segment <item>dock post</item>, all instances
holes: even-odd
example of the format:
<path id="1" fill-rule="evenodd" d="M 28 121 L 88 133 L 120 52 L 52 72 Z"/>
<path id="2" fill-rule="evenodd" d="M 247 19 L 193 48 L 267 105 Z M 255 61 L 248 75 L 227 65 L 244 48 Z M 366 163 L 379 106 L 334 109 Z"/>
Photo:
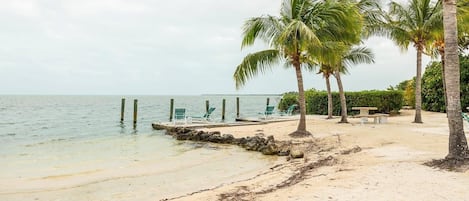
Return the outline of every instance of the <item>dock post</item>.
<path id="1" fill-rule="evenodd" d="M 174 99 L 170 99 L 170 112 L 169 121 L 171 122 L 173 118 L 174 103 Z"/>
<path id="2" fill-rule="evenodd" d="M 124 120 L 124 116 L 125 104 L 125 98 L 122 98 L 121 103 L 121 117 L 120 120 L 122 124 Z"/>
<path id="3" fill-rule="evenodd" d="M 225 111 L 226 101 L 227 100 L 223 99 L 222 104 L 222 121 L 226 120 L 225 119 Z"/>
<path id="4" fill-rule="evenodd" d="M 279 102 L 276 104 L 278 104 L 277 107 L 280 107 L 281 106 L 283 102 L 283 98 L 281 98 Z M 285 111 L 285 108 L 284 109 Z"/>
<path id="5" fill-rule="evenodd" d="M 135 129 L 137 122 L 137 112 L 138 100 L 136 99 L 134 99 L 134 110 L 133 121 L 133 125 Z"/>
<path id="6" fill-rule="evenodd" d="M 269 106 L 270 98 L 267 98 L 266 105 Z"/>
<path id="7" fill-rule="evenodd" d="M 206 111 L 208 114 L 209 106 L 209 100 L 206 100 Z"/>
<path id="8" fill-rule="evenodd" d="M 236 100 L 236 112 L 237 110 L 236 115 L 238 119 L 240 115 L 240 110 L 239 112 L 240 108 L 239 101 L 239 97 L 237 97 Z"/>

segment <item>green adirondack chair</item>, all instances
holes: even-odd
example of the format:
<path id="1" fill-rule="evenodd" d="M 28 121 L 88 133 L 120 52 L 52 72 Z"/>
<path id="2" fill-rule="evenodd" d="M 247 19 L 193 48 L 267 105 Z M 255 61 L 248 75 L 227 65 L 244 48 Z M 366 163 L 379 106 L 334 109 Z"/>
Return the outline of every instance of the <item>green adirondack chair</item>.
<path id="1" fill-rule="evenodd" d="M 298 105 L 296 104 L 292 104 L 294 105 L 289 106 L 285 112 L 280 113 L 281 116 L 289 116 L 293 115 L 293 112 Z"/>
<path id="2" fill-rule="evenodd" d="M 178 123 L 176 122 L 184 122 L 182 123 L 187 124 L 187 120 L 185 112 L 186 112 L 186 109 L 184 108 L 175 108 L 174 112 L 174 116 L 173 123 L 176 124 Z"/>
<path id="3" fill-rule="evenodd" d="M 197 120 L 195 121 L 200 120 L 205 121 L 205 122 L 213 120 L 211 118 L 212 111 L 213 112 L 216 108 L 214 107 L 210 107 L 207 112 L 203 115 L 199 116 L 191 116 L 192 120 Z"/>
<path id="4" fill-rule="evenodd" d="M 258 113 L 264 116 L 262 117 L 265 119 L 267 119 L 272 116 L 273 112 L 275 108 L 274 106 L 266 106 L 266 108 L 264 112 L 262 113 Z"/>

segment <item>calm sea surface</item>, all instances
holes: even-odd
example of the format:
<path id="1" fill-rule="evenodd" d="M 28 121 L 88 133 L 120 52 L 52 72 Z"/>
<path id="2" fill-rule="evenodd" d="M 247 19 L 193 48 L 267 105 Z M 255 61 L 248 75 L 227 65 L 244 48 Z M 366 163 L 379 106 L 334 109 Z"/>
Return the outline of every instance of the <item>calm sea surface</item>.
<path id="1" fill-rule="evenodd" d="M 236 96 L 126 96 L 125 123 L 120 123 L 121 96 L 0 96 L 0 200 L 152 200 L 181 195 L 190 192 L 211 187 L 215 184 L 233 181 L 237 179 L 250 176 L 261 168 L 265 168 L 276 160 L 272 157 L 266 157 L 254 152 L 247 152 L 237 147 L 214 145 L 205 143 L 179 142 L 151 128 L 151 123 L 169 121 L 169 99 L 174 98 L 176 107 L 185 107 L 188 115 L 202 115 L 205 110 L 205 101 L 209 100 L 211 106 L 217 108 L 212 115 L 215 121 L 221 121 L 222 99 L 226 99 L 226 121 L 235 121 Z M 270 98 L 270 105 L 279 104 L 280 96 L 240 96 L 241 117 L 254 117 L 265 108 L 266 98 Z M 132 127 L 133 99 L 138 99 L 138 124 L 136 128 Z"/>

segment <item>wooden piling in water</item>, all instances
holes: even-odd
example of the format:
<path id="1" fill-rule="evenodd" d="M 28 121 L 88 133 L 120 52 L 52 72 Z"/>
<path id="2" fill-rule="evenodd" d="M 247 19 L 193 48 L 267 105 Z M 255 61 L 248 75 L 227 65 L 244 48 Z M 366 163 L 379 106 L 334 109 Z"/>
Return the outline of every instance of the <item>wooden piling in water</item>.
<path id="1" fill-rule="evenodd" d="M 209 106 L 209 100 L 206 100 L 206 111 L 208 114 Z"/>
<path id="2" fill-rule="evenodd" d="M 121 119 L 120 117 L 121 124 L 124 120 L 124 116 L 125 106 L 125 98 L 122 98 L 121 103 Z"/>
<path id="3" fill-rule="evenodd" d="M 239 101 L 239 97 L 237 97 L 236 100 L 236 112 L 237 110 L 236 115 L 238 119 L 240 115 L 240 108 Z"/>
<path id="4" fill-rule="evenodd" d="M 225 119 L 225 111 L 226 101 L 227 100 L 223 99 L 222 104 L 222 121 L 226 120 Z"/>
<path id="5" fill-rule="evenodd" d="M 170 112 L 169 121 L 171 122 L 173 118 L 174 103 L 174 99 L 170 99 Z"/>
<path id="6" fill-rule="evenodd" d="M 138 100 L 136 99 L 134 99 L 134 107 L 133 122 L 133 126 L 136 127 L 137 121 L 137 114 Z"/>

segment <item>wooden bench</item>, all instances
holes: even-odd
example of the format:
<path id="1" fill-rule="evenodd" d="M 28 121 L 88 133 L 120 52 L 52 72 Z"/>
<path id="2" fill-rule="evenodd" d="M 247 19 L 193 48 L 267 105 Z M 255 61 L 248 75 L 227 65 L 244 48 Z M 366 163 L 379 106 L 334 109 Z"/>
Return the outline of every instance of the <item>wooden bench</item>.
<path id="1" fill-rule="evenodd" d="M 372 118 L 374 119 L 374 123 L 377 124 L 387 123 L 387 117 L 390 115 L 386 114 L 376 113 L 377 114 L 360 115 L 360 114 L 353 117 L 361 118 L 361 124 L 365 124 L 363 123 L 368 122 L 368 118 Z"/>

